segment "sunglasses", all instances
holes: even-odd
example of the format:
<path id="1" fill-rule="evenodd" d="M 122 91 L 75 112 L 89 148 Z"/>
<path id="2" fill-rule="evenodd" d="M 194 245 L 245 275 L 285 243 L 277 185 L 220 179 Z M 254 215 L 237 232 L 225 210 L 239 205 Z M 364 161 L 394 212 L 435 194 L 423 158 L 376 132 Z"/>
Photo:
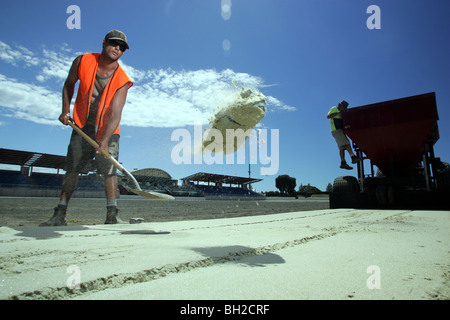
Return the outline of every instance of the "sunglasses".
<path id="1" fill-rule="evenodd" d="M 111 40 L 109 39 L 108 38 L 107 43 L 110 45 L 114 47 L 120 46 L 119 47 L 120 51 L 125 52 L 126 48 L 127 47 L 123 44 L 115 40 Z"/>

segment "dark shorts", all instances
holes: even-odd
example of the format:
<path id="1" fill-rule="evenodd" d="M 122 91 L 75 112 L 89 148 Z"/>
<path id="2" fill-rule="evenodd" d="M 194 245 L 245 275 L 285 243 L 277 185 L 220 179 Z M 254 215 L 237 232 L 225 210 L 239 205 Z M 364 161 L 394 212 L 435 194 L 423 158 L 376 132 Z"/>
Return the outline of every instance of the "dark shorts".
<path id="1" fill-rule="evenodd" d="M 100 154 L 96 154 L 95 149 L 81 136 L 75 131 L 73 130 L 68 149 L 65 169 L 67 173 L 76 172 L 85 174 L 96 169 L 98 174 L 101 174 L 106 176 L 111 175 L 116 175 L 116 168 L 111 163 L 111 162 Z M 118 161 L 119 151 L 119 135 L 115 134 L 110 139 L 108 143 L 110 155 Z M 83 128 L 84 132 L 94 139 L 94 129 L 92 128 Z"/>

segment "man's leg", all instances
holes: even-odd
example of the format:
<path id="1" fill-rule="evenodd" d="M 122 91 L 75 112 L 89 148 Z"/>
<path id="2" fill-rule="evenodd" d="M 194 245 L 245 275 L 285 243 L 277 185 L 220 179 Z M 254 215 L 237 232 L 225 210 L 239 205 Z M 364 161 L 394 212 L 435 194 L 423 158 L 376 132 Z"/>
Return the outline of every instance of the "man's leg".
<path id="1" fill-rule="evenodd" d="M 352 160 L 353 165 L 354 164 L 361 160 L 361 159 L 356 156 L 353 151 L 351 147 L 350 146 L 349 144 L 346 148 L 346 149 L 350 156 Z"/>
<path id="2" fill-rule="evenodd" d="M 344 133 L 343 130 L 339 129 L 338 130 L 332 131 L 332 135 L 334 138 L 338 146 L 339 150 L 339 154 L 341 162 L 340 168 L 349 170 L 354 169 L 348 165 L 345 160 L 345 150 L 348 150 L 349 147 L 351 151 L 350 144 L 350 143 L 348 139 Z"/>
<path id="3" fill-rule="evenodd" d="M 351 170 L 354 168 L 350 166 L 346 163 L 345 156 L 345 150 L 349 150 L 347 148 L 347 146 L 344 146 L 339 148 L 339 152 L 341 160 L 341 163 L 340 168 L 342 169 Z"/>
<path id="4" fill-rule="evenodd" d="M 341 163 L 344 162 L 345 162 L 345 148 L 340 148 L 339 150 L 340 160 L 341 158 Z"/>
<path id="5" fill-rule="evenodd" d="M 118 211 L 116 199 L 117 185 L 117 178 L 114 174 L 110 176 L 106 176 L 104 181 L 105 187 L 105 193 L 107 201 L 107 214 L 105 224 L 114 224 L 122 222 L 118 215 Z"/>
<path id="6" fill-rule="evenodd" d="M 96 157 L 98 172 L 102 174 L 104 177 L 105 194 L 107 202 L 107 214 L 105 224 L 114 224 L 122 222 L 118 216 L 118 211 L 116 197 L 118 183 L 117 182 L 116 169 L 108 160 L 101 156 Z M 109 145 L 109 152 L 112 157 L 118 160 L 119 150 L 119 135 L 114 135 L 110 138 Z"/>
<path id="7" fill-rule="evenodd" d="M 54 208 L 54 213 L 52 217 L 47 221 L 40 224 L 39 226 L 63 226 L 67 225 L 66 216 L 67 206 L 70 199 L 72 195 L 76 188 L 78 181 L 78 172 L 72 172 L 70 173 L 66 173 L 63 179 L 62 188 L 60 197 L 60 201 L 57 207 Z"/>
<path id="8" fill-rule="evenodd" d="M 117 177 L 114 175 L 110 175 L 112 176 L 106 176 L 105 179 L 105 194 L 107 198 L 108 199 L 116 200 L 117 184 Z"/>
<path id="9" fill-rule="evenodd" d="M 79 174 L 77 172 L 74 172 L 70 173 L 66 173 L 63 180 L 61 193 L 60 198 L 60 203 L 65 202 L 67 207 L 67 204 L 70 200 L 73 194 L 77 187 Z"/>
<path id="10" fill-rule="evenodd" d="M 77 186 L 78 182 L 79 172 L 85 173 L 89 172 L 91 165 L 91 160 L 94 156 L 96 150 L 86 142 L 80 135 L 73 131 L 70 140 L 68 148 L 65 166 L 66 173 L 63 179 L 60 196 L 60 200 L 52 218 L 46 222 L 40 224 L 40 226 L 47 226 L 66 225 L 66 214 L 67 206 Z"/>

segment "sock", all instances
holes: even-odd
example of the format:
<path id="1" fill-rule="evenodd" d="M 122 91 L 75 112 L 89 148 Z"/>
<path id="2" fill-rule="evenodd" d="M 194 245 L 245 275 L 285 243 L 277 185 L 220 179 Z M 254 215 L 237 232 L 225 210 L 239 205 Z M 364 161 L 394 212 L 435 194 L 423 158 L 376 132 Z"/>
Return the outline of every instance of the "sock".
<path id="1" fill-rule="evenodd" d="M 110 206 L 117 207 L 117 200 L 115 199 L 107 199 L 107 207 L 112 207 Z"/>
<path id="2" fill-rule="evenodd" d="M 68 202 L 64 200 L 60 200 L 59 204 L 58 202 L 58 207 L 62 209 L 66 209 L 68 204 Z"/>

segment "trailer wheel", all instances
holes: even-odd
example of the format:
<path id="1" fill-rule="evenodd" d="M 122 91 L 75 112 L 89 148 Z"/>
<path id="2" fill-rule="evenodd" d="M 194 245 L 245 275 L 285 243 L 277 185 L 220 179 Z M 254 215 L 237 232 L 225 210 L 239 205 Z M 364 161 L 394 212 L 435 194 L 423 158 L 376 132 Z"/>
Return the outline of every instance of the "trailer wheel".
<path id="1" fill-rule="evenodd" d="M 335 179 L 333 185 L 333 190 L 330 196 L 330 208 L 352 208 L 356 206 L 357 202 L 357 198 L 360 191 L 358 181 L 355 177 L 351 176 L 343 176 Z"/>

